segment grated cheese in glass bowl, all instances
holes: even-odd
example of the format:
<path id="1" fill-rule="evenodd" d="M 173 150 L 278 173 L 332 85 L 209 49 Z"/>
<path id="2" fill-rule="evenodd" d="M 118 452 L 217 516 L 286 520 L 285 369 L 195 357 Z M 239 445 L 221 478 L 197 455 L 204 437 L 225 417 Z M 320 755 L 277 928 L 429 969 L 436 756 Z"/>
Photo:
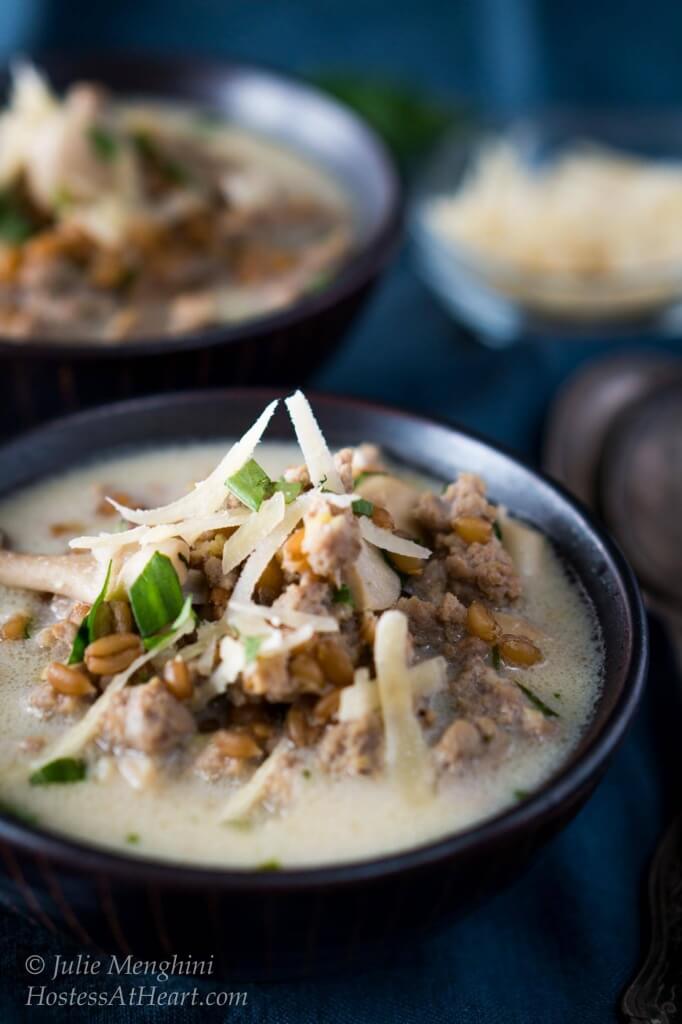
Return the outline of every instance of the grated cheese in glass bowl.
<path id="1" fill-rule="evenodd" d="M 428 167 L 413 203 L 412 230 L 419 273 L 456 318 L 474 329 L 482 342 L 501 348 L 521 338 L 551 334 L 572 337 L 619 337 L 634 333 L 678 334 L 682 326 L 682 116 L 619 113 L 584 115 L 554 113 L 514 122 L 503 129 L 478 128 L 448 140 Z"/>

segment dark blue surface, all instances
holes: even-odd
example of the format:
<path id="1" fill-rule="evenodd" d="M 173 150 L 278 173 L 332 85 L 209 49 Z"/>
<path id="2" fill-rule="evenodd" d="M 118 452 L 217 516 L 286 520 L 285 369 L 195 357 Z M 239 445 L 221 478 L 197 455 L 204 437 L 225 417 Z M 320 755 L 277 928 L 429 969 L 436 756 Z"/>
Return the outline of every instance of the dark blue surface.
<path id="1" fill-rule="evenodd" d="M 16 919 L 0 914 L 0 1021 L 39 1020 L 100 1022 L 222 1020 L 278 1024 L 399 1022 L 485 1024 L 599 1024 L 616 1019 L 617 998 L 637 964 L 641 939 L 641 888 L 646 864 L 664 822 L 668 760 L 674 763 L 676 714 L 672 668 L 661 632 L 653 628 L 651 685 L 635 726 L 594 798 L 571 826 L 549 846 L 525 877 L 474 915 L 423 946 L 407 949 L 395 968 L 356 976 L 248 989 L 248 1006 L 227 1011 L 121 1008 L 22 1011 L 28 979 L 22 965 L 29 952 L 47 957 L 66 951 Z M 383 0 L 283 2 L 197 0 L 193 3 L 120 0 L 115 4 L 30 0 L 0 7 L 0 50 L 10 54 L 17 46 L 129 46 L 229 54 L 302 69 L 333 67 L 387 72 L 453 95 L 463 94 L 496 107 L 512 108 L 547 98 L 621 102 L 678 101 L 682 93 L 678 43 L 682 21 L 680 5 L 656 0 L 647 4 L 610 0 L 600 3 L 482 0 L 476 4 L 429 1 L 405 6 Z M 557 387 L 579 362 L 597 356 L 606 346 L 548 341 L 495 354 L 464 340 L 411 274 L 405 258 L 387 280 L 340 354 L 315 380 L 318 388 L 371 397 L 469 425 L 531 457 L 537 457 L 543 414 Z M 188 983 L 176 980 L 161 987 L 182 992 Z M 218 987 L 199 983 L 202 992 Z"/>

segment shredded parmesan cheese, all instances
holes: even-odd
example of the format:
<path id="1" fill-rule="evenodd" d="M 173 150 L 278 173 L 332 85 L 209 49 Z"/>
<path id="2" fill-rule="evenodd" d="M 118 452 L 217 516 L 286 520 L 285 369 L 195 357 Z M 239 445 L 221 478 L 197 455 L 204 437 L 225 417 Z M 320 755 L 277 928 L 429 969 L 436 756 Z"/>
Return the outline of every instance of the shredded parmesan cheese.
<path id="1" fill-rule="evenodd" d="M 276 400 L 269 404 L 250 429 L 236 442 L 209 476 L 203 481 L 197 484 L 191 492 L 165 506 L 149 510 L 133 510 L 121 505 L 111 498 L 107 499 L 125 520 L 141 525 L 156 525 L 168 523 L 175 523 L 193 516 L 208 515 L 217 511 L 226 499 L 227 493 L 224 481 L 236 472 L 250 459 L 278 404 Z"/>
<path id="2" fill-rule="evenodd" d="M 153 544 L 177 537 L 192 545 L 201 534 L 231 527 L 240 527 L 249 517 L 249 512 L 231 510 L 207 516 L 200 516 L 172 524 L 167 524 L 154 527 L 141 526 L 116 533 L 101 533 L 95 536 L 76 537 L 69 542 L 70 548 L 91 550 L 95 552 L 104 549 L 109 553 L 132 544 L 146 545 Z"/>
<path id="3" fill-rule="evenodd" d="M 250 602 L 252 593 L 260 577 L 272 558 L 286 540 L 302 517 L 310 501 L 310 492 L 299 497 L 288 506 L 281 521 L 255 548 L 242 568 L 240 575 L 232 595 L 232 601 L 237 605 Z"/>
<path id="4" fill-rule="evenodd" d="M 477 254 L 522 269 L 563 275 L 565 281 L 574 278 L 604 282 L 610 273 L 676 265 L 682 255 L 679 227 L 682 219 L 682 167 L 679 162 L 646 159 L 595 145 L 578 145 L 548 162 L 533 166 L 517 147 L 505 141 L 484 146 L 464 185 L 452 196 L 438 196 L 429 208 L 429 222 L 439 235 L 470 248 Z"/>
<path id="5" fill-rule="evenodd" d="M 428 559 L 432 553 L 429 549 L 407 539 L 403 538 L 384 528 L 379 527 L 366 516 L 361 516 L 360 521 L 360 531 L 365 540 L 383 550 L 420 559 Z"/>
<path id="6" fill-rule="evenodd" d="M 280 771 L 284 760 L 291 748 L 291 744 L 289 740 L 284 739 L 279 742 L 270 755 L 259 767 L 251 778 L 243 787 L 232 794 L 224 805 L 220 813 L 220 820 L 224 822 L 237 821 L 250 813 L 265 798 L 270 780 Z"/>
<path id="7" fill-rule="evenodd" d="M 518 520 L 514 519 L 503 509 L 497 513 L 502 533 L 502 542 L 512 559 L 517 572 L 523 576 L 534 576 L 543 572 L 543 561 L 546 555 L 546 540 L 539 531 L 526 526 Z"/>
<path id="8" fill-rule="evenodd" d="M 413 706 L 413 697 L 409 671 L 406 661 L 408 628 L 406 615 L 396 610 L 384 612 L 377 624 L 374 651 L 380 702 L 385 731 L 387 769 L 409 801 L 419 801 L 428 797 L 432 781 L 432 769 L 426 745 Z"/>
<path id="9" fill-rule="evenodd" d="M 342 494 L 344 488 L 336 468 L 330 451 L 308 401 L 300 390 L 285 400 L 313 486 L 324 486 L 326 490 Z"/>
<path id="10" fill-rule="evenodd" d="M 209 685 L 213 693 L 223 693 L 229 685 L 235 682 L 239 674 L 245 666 L 245 654 L 243 644 L 229 636 L 224 636 L 220 643 L 220 662 L 209 679 Z"/>
<path id="11" fill-rule="evenodd" d="M 269 499 L 262 504 L 258 512 L 251 515 L 246 521 L 226 542 L 223 549 L 222 567 L 224 575 L 228 573 L 246 559 L 261 541 L 265 539 L 282 520 L 285 513 L 285 498 L 281 492 L 277 492 Z"/>
<path id="12" fill-rule="evenodd" d="M 370 678 L 368 669 L 358 669 L 355 673 L 353 685 L 342 689 L 338 715 L 339 721 L 347 721 L 363 717 L 381 708 L 377 681 Z M 444 686 L 446 678 L 446 663 L 444 658 L 439 656 L 419 663 L 408 669 L 411 690 L 415 700 L 429 695 Z"/>
<path id="13" fill-rule="evenodd" d="M 254 619 L 262 619 L 266 620 L 276 627 L 283 625 L 295 628 L 310 626 L 317 632 L 333 632 L 339 629 L 338 621 L 332 616 L 319 615 L 288 608 L 280 608 L 250 603 L 241 604 L 234 602 L 230 602 L 229 615 L 230 622 L 244 632 L 248 631 L 239 624 Z"/>

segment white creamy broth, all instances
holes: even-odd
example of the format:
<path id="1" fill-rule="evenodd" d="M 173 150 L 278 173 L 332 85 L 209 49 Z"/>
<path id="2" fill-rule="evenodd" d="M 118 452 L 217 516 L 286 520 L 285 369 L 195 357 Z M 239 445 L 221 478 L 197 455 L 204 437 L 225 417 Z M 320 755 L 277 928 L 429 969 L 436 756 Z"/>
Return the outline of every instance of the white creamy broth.
<path id="1" fill-rule="evenodd" d="M 517 610 L 541 631 L 544 662 L 530 671 L 510 673 L 558 712 L 558 732 L 531 746 L 513 745 L 499 765 L 441 777 L 432 798 L 415 803 L 406 801 L 402 791 L 385 775 L 336 778 L 316 769 L 302 769 L 294 782 L 292 798 L 284 809 L 259 815 L 248 827 L 220 823 L 219 811 L 230 789 L 223 781 L 210 783 L 187 771 L 163 775 L 150 788 L 132 789 L 119 772 L 113 758 L 105 758 L 85 781 L 69 785 L 31 786 L 27 783 L 32 757 L 18 748 L 26 736 L 42 736 L 50 741 L 66 729 L 62 719 L 39 720 L 26 709 L 26 698 L 50 656 L 32 640 L 0 643 L 0 681 L 3 711 L 0 727 L 0 797 L 5 805 L 35 817 L 38 823 L 59 832 L 128 853 L 204 864 L 246 867 L 274 862 L 283 866 L 325 864 L 356 860 L 408 848 L 468 827 L 512 805 L 554 773 L 577 743 L 589 720 L 600 691 L 602 651 L 593 612 L 548 545 L 544 545 L 541 573 L 523 579 L 524 591 Z M 0 502 L 0 523 L 14 551 L 64 552 L 66 539 L 49 531 L 54 523 L 72 523 L 85 534 L 112 529 L 112 519 L 95 515 L 98 487 L 124 491 L 150 506 L 163 505 L 209 474 L 226 450 L 226 442 L 195 444 L 118 456 L 41 483 Z M 33 631 L 49 620 L 49 604 L 27 591 L 0 589 L 0 623 L 19 610 L 35 616 Z M 274 479 L 287 466 L 301 462 L 297 446 L 266 442 L 258 449 L 258 460 Z"/>

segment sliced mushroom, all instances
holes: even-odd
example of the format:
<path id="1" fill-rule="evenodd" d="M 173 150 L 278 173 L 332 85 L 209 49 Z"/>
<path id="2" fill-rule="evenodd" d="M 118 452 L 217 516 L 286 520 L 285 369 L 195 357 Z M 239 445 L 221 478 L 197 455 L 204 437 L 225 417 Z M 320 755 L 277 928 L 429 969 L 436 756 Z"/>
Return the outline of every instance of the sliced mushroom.
<path id="1" fill-rule="evenodd" d="M 378 474 L 368 476 L 359 483 L 356 489 L 358 494 L 389 512 L 397 529 L 406 533 L 411 536 L 419 536 L 419 529 L 414 517 L 414 511 L 417 505 L 420 492 L 406 482 L 388 474 Z"/>
<path id="2" fill-rule="evenodd" d="M 502 533 L 502 542 L 512 559 L 517 572 L 523 576 L 534 576 L 541 575 L 548 548 L 547 542 L 543 534 L 536 530 L 511 517 L 505 510 L 500 510 L 498 517 Z"/>
<path id="3" fill-rule="evenodd" d="M 383 610 L 394 606 L 400 596 L 401 588 L 400 578 L 388 565 L 379 551 L 374 547 L 363 541 L 360 554 L 348 573 L 347 580 L 357 608 L 361 610 Z"/>
<path id="4" fill-rule="evenodd" d="M 92 604 L 102 586 L 106 567 L 96 561 L 91 555 L 81 554 L 59 555 L 37 555 L 17 553 L 0 550 L 0 584 L 29 590 L 61 595 Z"/>

